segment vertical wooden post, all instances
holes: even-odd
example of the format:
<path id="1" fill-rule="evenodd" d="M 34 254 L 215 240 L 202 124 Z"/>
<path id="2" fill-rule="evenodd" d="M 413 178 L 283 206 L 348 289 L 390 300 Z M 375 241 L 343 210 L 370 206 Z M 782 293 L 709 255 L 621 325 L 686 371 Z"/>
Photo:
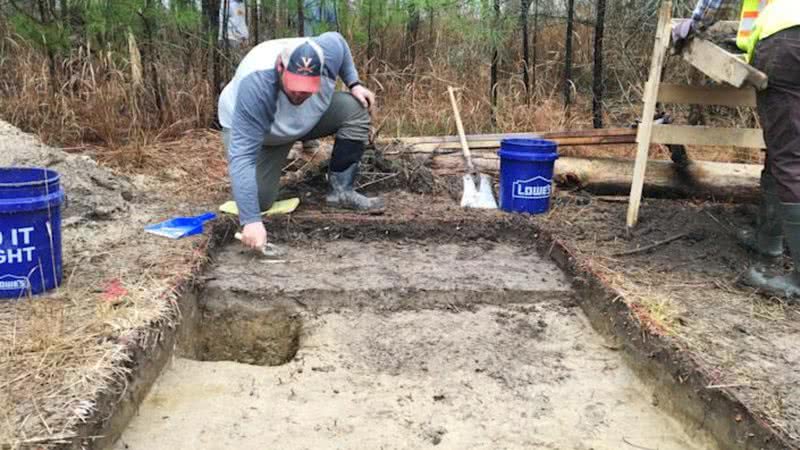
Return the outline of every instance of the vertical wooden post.
<path id="1" fill-rule="evenodd" d="M 642 116 L 637 135 L 637 150 L 630 195 L 627 219 L 627 228 L 632 228 L 637 223 L 651 138 L 655 111 L 663 64 L 670 41 L 671 33 L 671 21 L 672 1 L 665 1 L 662 5 L 659 15 L 659 21 L 657 27 L 649 77 L 643 94 L 644 106 Z"/>

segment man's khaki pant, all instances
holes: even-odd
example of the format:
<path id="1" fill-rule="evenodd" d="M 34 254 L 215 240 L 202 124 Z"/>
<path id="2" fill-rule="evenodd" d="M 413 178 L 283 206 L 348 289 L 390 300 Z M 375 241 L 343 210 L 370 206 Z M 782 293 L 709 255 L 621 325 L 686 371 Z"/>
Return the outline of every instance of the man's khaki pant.
<path id="1" fill-rule="evenodd" d="M 337 139 L 343 139 L 361 141 L 367 141 L 369 136 L 370 119 L 369 112 L 350 93 L 340 92 L 334 92 L 330 106 L 317 124 L 307 135 L 296 140 L 301 141 L 317 139 L 335 134 Z M 267 211 L 278 197 L 279 185 L 282 169 L 286 166 L 288 154 L 295 142 L 290 142 L 282 145 L 264 145 L 258 155 L 256 172 L 259 200 L 261 211 Z M 223 128 L 223 141 L 227 155 L 231 139 L 230 130 Z"/>

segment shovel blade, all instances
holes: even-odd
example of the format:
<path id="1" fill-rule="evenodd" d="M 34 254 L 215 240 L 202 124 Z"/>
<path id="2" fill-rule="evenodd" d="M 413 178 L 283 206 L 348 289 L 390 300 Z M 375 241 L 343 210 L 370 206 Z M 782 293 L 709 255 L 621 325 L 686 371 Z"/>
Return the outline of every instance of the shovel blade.
<path id="1" fill-rule="evenodd" d="M 463 175 L 463 181 L 462 196 L 460 206 L 466 208 L 475 208 L 477 203 L 478 198 L 478 193 L 473 176 L 469 174 Z"/>
<path id="2" fill-rule="evenodd" d="M 461 206 L 466 208 L 487 209 L 497 209 L 497 204 L 494 195 L 491 179 L 487 174 L 479 174 L 479 184 L 477 188 L 474 176 L 468 174 L 463 176 L 463 192 L 461 202 Z"/>
<path id="3" fill-rule="evenodd" d="M 497 204 L 494 195 L 491 178 L 486 174 L 480 174 L 480 185 L 477 198 L 477 207 L 484 209 L 497 209 Z"/>

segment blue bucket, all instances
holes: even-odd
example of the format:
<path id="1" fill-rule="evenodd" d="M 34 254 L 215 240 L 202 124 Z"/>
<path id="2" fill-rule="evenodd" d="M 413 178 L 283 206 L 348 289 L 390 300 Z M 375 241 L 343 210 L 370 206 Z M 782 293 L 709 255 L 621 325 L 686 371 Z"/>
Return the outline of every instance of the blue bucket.
<path id="1" fill-rule="evenodd" d="M 0 298 L 18 298 L 41 293 L 59 286 L 62 279 L 61 220 L 60 207 L 64 198 L 64 193 L 60 186 L 60 175 L 54 171 L 42 168 L 6 168 L 0 168 Z"/>
<path id="2" fill-rule="evenodd" d="M 503 139 L 498 154 L 500 158 L 500 207 L 503 211 L 536 214 L 548 212 L 551 197 L 554 163 L 558 156 L 557 144 L 551 140 L 514 138 L 512 139 Z"/>

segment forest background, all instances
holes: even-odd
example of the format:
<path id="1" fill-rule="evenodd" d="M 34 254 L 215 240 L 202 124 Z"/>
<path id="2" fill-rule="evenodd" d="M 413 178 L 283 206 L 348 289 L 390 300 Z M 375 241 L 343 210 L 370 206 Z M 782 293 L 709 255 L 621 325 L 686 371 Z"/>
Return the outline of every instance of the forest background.
<path id="1" fill-rule="evenodd" d="M 379 95 L 373 124 L 381 136 L 447 135 L 456 133 L 447 95 L 447 85 L 461 88 L 461 111 L 467 133 L 496 133 L 634 126 L 641 109 L 641 96 L 649 67 L 660 0 L 317 0 L 336 11 L 336 20 L 312 31 L 339 30 L 350 43 L 362 80 Z M 78 151 L 89 146 L 122 155 L 119 150 L 173 140 L 192 130 L 216 128 L 216 100 L 244 52 L 261 41 L 306 33 L 308 6 L 303 0 L 246 0 L 244 8 L 250 36 L 241 42 L 218 38 L 229 34 L 226 0 L 0 0 L 0 117 L 26 131 L 36 133 L 44 142 Z M 756 119 L 752 111 L 709 108 L 703 111 L 675 109 L 671 114 L 690 123 L 723 122 L 752 126 Z M 689 17 L 695 0 L 673 1 L 674 17 Z M 700 79 L 684 67 L 667 73 L 667 78 Z M 732 159 L 753 159 L 751 154 L 734 154 Z M 736 11 L 729 11 L 726 18 L 735 18 Z M 679 67 L 676 56 L 670 66 Z"/>

